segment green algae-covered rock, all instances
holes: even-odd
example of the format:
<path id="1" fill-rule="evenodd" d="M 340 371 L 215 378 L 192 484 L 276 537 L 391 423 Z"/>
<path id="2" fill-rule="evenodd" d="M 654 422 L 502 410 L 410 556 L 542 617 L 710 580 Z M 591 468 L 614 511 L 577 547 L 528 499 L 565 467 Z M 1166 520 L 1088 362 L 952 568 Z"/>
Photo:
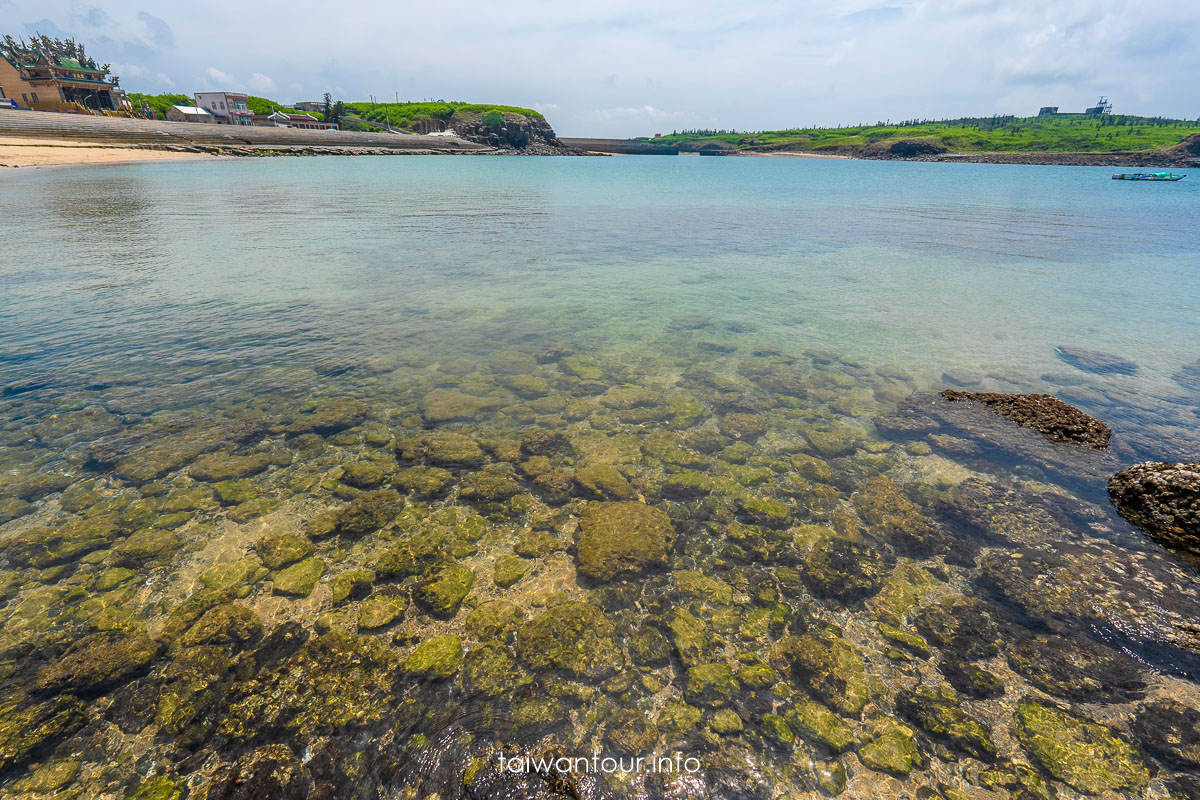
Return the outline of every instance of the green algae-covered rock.
<path id="1" fill-rule="evenodd" d="M 333 577 L 330 582 L 331 602 L 336 605 L 351 600 L 358 600 L 367 596 L 376 577 L 373 571 L 367 570 L 349 570 Z"/>
<path id="2" fill-rule="evenodd" d="M 773 528 L 782 528 L 788 525 L 791 515 L 791 509 L 784 503 L 776 499 L 763 497 L 744 497 L 739 500 L 739 506 L 742 513 L 750 522 Z"/>
<path id="3" fill-rule="evenodd" d="M 679 700 L 670 700 L 663 705 L 655 719 L 656 727 L 669 739 L 683 737 L 692 732 L 699 724 L 702 718 L 701 710 Z"/>
<path id="4" fill-rule="evenodd" d="M 1079 791 L 1089 794 L 1098 794 L 1108 791 L 1120 791 L 1130 794 L 1142 791 L 1148 782 L 1149 775 L 1136 750 L 1109 728 L 1041 703 L 1027 701 L 1020 704 L 1015 713 L 1017 737 L 1026 750 L 1048 773 Z"/>
<path id="5" fill-rule="evenodd" d="M 861 762 L 870 769 L 888 773 L 901 778 L 906 777 L 915 766 L 919 766 L 921 762 L 920 754 L 913 740 L 911 729 L 896 724 L 859 748 L 858 755 Z"/>
<path id="6" fill-rule="evenodd" d="M 872 532 L 889 541 L 899 552 L 926 555 L 943 551 L 948 545 L 948 536 L 922 513 L 920 508 L 903 494 L 888 477 L 879 475 L 869 479 L 863 487 L 852 498 L 856 511 Z"/>
<path id="7" fill-rule="evenodd" d="M 653 667 L 667 664 L 670 659 L 672 646 L 670 640 L 656 627 L 647 626 L 639 629 L 629 641 L 629 649 L 632 659 L 636 664 Z"/>
<path id="8" fill-rule="evenodd" d="M 76 641 L 63 655 L 41 670 L 37 678 L 37 688 L 58 691 L 95 692 L 121 685 L 147 669 L 161 651 L 161 644 L 143 635 L 119 631 L 106 631 L 87 635 Z"/>
<path id="9" fill-rule="evenodd" d="M 525 620 L 525 613 L 515 604 L 506 600 L 492 600 L 480 604 L 466 616 L 465 626 L 468 633 L 482 642 L 497 638 L 509 638 Z"/>
<path id="10" fill-rule="evenodd" d="M 784 717 L 773 714 L 765 714 L 762 719 L 761 729 L 764 737 L 778 747 L 787 749 L 793 747 L 796 741 L 796 736 Z"/>
<path id="11" fill-rule="evenodd" d="M 518 658 L 535 669 L 558 669 L 587 680 L 599 680 L 614 674 L 624 666 L 624 659 L 612 624 L 600 609 L 587 603 L 568 601 L 552 608 L 522 626 L 517 632 L 516 647 Z"/>
<path id="12" fill-rule="evenodd" d="M 1007 649 L 1008 664 L 1017 673 L 1028 679 L 1034 686 L 1048 693 L 1080 702 L 1124 702 L 1140 698 L 1144 694 L 1145 680 L 1141 677 L 1137 662 L 1113 649 L 1084 639 L 1042 635 L 1034 635 L 1010 643 Z"/>
<path id="13" fill-rule="evenodd" d="M 639 710 L 625 708 L 614 711 L 607 721 L 608 728 L 606 738 L 619 752 L 633 755 L 645 753 L 652 749 L 659 736 L 659 732 L 654 722 Z"/>
<path id="14" fill-rule="evenodd" d="M 423 462 L 435 467 L 464 469 L 480 467 L 487 462 L 487 456 L 477 442 L 470 437 L 460 433 L 446 431 L 426 434 L 401 441 L 398 445 L 397 449 L 402 459 L 409 462 Z"/>
<path id="15" fill-rule="evenodd" d="M 485 410 L 496 405 L 495 401 L 485 398 L 469 395 L 456 390 L 444 389 L 436 389 L 425 395 L 421 402 L 421 413 L 427 423 L 436 424 L 464 420 L 472 420 Z"/>
<path id="16" fill-rule="evenodd" d="M 624 475 L 613 466 L 606 464 L 592 464 L 577 470 L 575 474 L 575 481 L 583 490 L 586 495 L 599 499 L 626 500 L 633 496 L 633 491 Z"/>
<path id="17" fill-rule="evenodd" d="M 835 759 L 830 761 L 814 761 L 812 765 L 815 781 L 822 792 L 831 797 L 839 796 L 846 789 L 848 778 L 845 766 L 842 759 Z"/>
<path id="18" fill-rule="evenodd" d="M 454 476 L 449 470 L 433 467 L 414 466 L 400 470 L 392 479 L 393 486 L 400 491 L 411 493 L 419 497 L 434 498 L 442 496 L 452 485 Z"/>
<path id="19" fill-rule="evenodd" d="M 696 617 L 685 608 L 677 607 L 671 613 L 668 624 L 672 643 L 681 661 L 686 668 L 710 661 L 716 650 L 716 643 L 713 635 L 701 620 Z"/>
<path id="20" fill-rule="evenodd" d="M 126 800 L 178 800 L 182 795 L 182 790 L 174 779 L 168 776 L 163 775 L 150 778 L 143 782 L 130 794 L 126 796 Z"/>
<path id="21" fill-rule="evenodd" d="M 470 650 L 463 660 L 460 679 L 464 692 L 469 696 L 495 697 L 511 691 L 529 682 L 529 676 L 517 663 L 506 647 L 497 643 L 486 643 Z"/>
<path id="22" fill-rule="evenodd" d="M 823 457 L 828 459 L 853 453 L 867 437 L 863 429 L 845 425 L 838 425 L 826 430 L 809 429 L 804 434 L 813 448 Z"/>
<path id="23" fill-rule="evenodd" d="M 707 606 L 721 607 L 730 605 L 733 600 L 733 590 L 728 584 L 721 580 L 704 575 L 697 571 L 676 571 L 672 575 L 676 588 L 686 597 Z"/>
<path id="24" fill-rule="evenodd" d="M 137 572 L 131 569 L 123 568 L 118 568 L 120 567 L 107 570 L 95 579 L 94 587 L 97 591 L 104 592 L 114 589 L 136 576 Z"/>
<path id="25" fill-rule="evenodd" d="M 272 669 L 260 673 L 251 680 L 233 685 L 228 692 L 227 708 L 217 732 L 241 742 L 266 734 L 308 738 L 317 735 L 345 735 L 349 731 L 376 724 L 388 717 L 395 689 L 396 655 L 391 649 L 373 637 L 356 635 L 344 630 L 335 630 L 311 640 Z"/>
<path id="26" fill-rule="evenodd" d="M 501 503 L 521 492 L 521 486 L 511 474 L 501 469 L 489 468 L 490 469 L 469 473 L 462 483 L 462 498 L 478 504 L 495 503 Z"/>
<path id="27" fill-rule="evenodd" d="M 458 672 L 463 660 L 463 647 L 459 637 L 452 635 L 440 635 L 431 637 L 420 644 L 404 663 L 404 670 L 408 674 L 426 678 L 445 679 L 452 677 Z"/>
<path id="28" fill-rule="evenodd" d="M 247 558 L 234 562 L 215 565 L 204 571 L 199 577 L 200 581 L 209 589 L 222 590 L 256 582 L 268 574 L 265 568 L 256 558 Z"/>
<path id="29" fill-rule="evenodd" d="M 541 558 L 553 552 L 567 549 L 565 543 L 557 539 L 546 530 L 530 530 L 526 529 L 520 533 L 514 547 L 514 551 L 517 555 L 527 558 Z"/>
<path id="30" fill-rule="evenodd" d="M 10 768 L 51 749 L 54 744 L 82 727 L 85 721 L 83 704 L 73 695 L 63 694 L 41 702 L 18 694 L 11 694 L 0 703 L 0 772 L 7 772 Z"/>
<path id="31" fill-rule="evenodd" d="M 751 442 L 765 434 L 769 426 L 766 418 L 760 415 L 738 412 L 726 414 L 719 422 L 718 427 L 722 435 L 735 439 Z"/>
<path id="32" fill-rule="evenodd" d="M 72 783 L 78 774 L 80 766 L 79 762 L 73 759 L 56 759 L 44 763 L 31 774 L 13 783 L 10 788 L 21 797 L 50 794 Z"/>
<path id="33" fill-rule="evenodd" d="M 277 573 L 274 578 L 274 593 L 306 597 L 311 594 L 317 583 L 326 571 L 326 563 L 319 558 L 311 557 L 294 564 Z"/>
<path id="34" fill-rule="evenodd" d="M 182 542 L 178 534 L 171 531 L 148 529 L 133 533 L 123 542 L 115 548 L 111 556 L 111 562 L 116 564 L 135 567 L 153 564 L 160 564 L 170 560 L 182 546 Z"/>
<path id="35" fill-rule="evenodd" d="M 714 713 L 712 717 L 709 721 L 709 726 L 715 732 L 721 735 L 733 735 L 741 732 L 744 727 L 741 717 L 734 711 L 730 709 L 720 709 Z"/>
<path id="36" fill-rule="evenodd" d="M 189 646 L 211 644 L 241 648 L 261 638 L 263 631 L 263 627 L 257 615 L 249 608 L 227 603 L 211 608 L 185 632 L 181 640 L 182 644 Z"/>
<path id="37" fill-rule="evenodd" d="M 797 735 L 806 741 L 824 746 L 834 753 L 840 753 L 852 748 L 856 741 L 856 737 L 852 729 L 837 715 L 821 704 L 805 700 L 798 703 L 785 714 L 787 721 Z"/>
<path id="38" fill-rule="evenodd" d="M 396 587 L 386 586 L 377 590 L 359 604 L 357 619 L 357 624 L 360 629 L 377 629 L 391 624 L 397 619 L 402 616 L 407 607 L 407 599 Z"/>
<path id="39" fill-rule="evenodd" d="M 394 489 L 381 489 L 362 493 L 341 510 L 338 515 L 338 530 L 344 534 L 355 536 L 369 533 L 382 527 L 393 520 L 403 508 L 404 500 Z"/>
<path id="40" fill-rule="evenodd" d="M 265 566 L 272 570 L 276 570 L 307 557 L 312 554 L 314 548 L 311 542 L 305 538 L 289 532 L 273 532 L 259 539 L 255 544 L 255 551 Z"/>
<path id="41" fill-rule="evenodd" d="M 764 689 L 773 685 L 780 679 L 777 671 L 765 664 L 758 663 L 749 665 L 737 671 L 737 675 L 739 682 L 744 685 L 756 689 Z"/>
<path id="42" fill-rule="evenodd" d="M 883 622 L 879 622 L 876 627 L 886 639 L 911 651 L 922 657 L 928 657 L 931 653 L 928 643 L 919 635 L 910 631 L 906 631 Z"/>
<path id="43" fill-rule="evenodd" d="M 661 510 L 636 502 L 591 502 L 581 517 L 576 559 L 579 574 L 605 583 L 620 574 L 639 574 L 648 570 L 668 566 L 670 548 L 673 544 L 675 533 L 669 517 Z"/>
<path id="44" fill-rule="evenodd" d="M 1003 681 L 993 673 L 982 667 L 972 663 L 951 658 L 943 661 L 940 666 L 941 671 L 953 688 L 968 696 L 978 698 L 992 698 L 1004 695 L 1006 688 Z"/>
<path id="45" fill-rule="evenodd" d="M 789 666 L 793 675 L 800 684 L 836 711 L 849 715 L 857 715 L 868 701 L 868 687 L 863 662 L 852 645 L 829 631 L 781 641 L 777 651 Z"/>
<path id="46" fill-rule="evenodd" d="M 840 537 L 830 537 L 817 542 L 804 559 L 804 572 L 807 581 L 816 594 L 848 602 L 873 595 L 883 584 L 890 570 L 890 565 L 878 550 Z"/>
<path id="47" fill-rule="evenodd" d="M 299 435 L 309 433 L 327 435 L 341 431 L 359 424 L 368 417 L 369 410 L 365 403 L 354 398 L 341 397 L 320 400 L 311 404 L 293 417 L 283 429 L 289 435 Z"/>
<path id="48" fill-rule="evenodd" d="M 247 502 L 257 497 L 259 493 L 257 489 L 251 481 L 245 480 L 230 480 L 215 483 L 213 487 L 221 503 L 225 505 L 233 505 Z"/>
<path id="49" fill-rule="evenodd" d="M 953 690 L 946 688 L 935 689 L 924 687 L 915 691 L 902 693 L 897 700 L 897 710 L 932 736 L 952 748 L 984 761 L 990 762 L 996 759 L 996 747 L 988 730 L 980 721 L 969 715 L 962 708 L 960 699 Z"/>
<path id="50" fill-rule="evenodd" d="M 494 583 L 501 588 L 508 588 L 520 580 L 528 570 L 529 564 L 523 559 L 514 555 L 503 555 L 496 558 L 494 569 Z"/>
<path id="51" fill-rule="evenodd" d="M 1058 796 L 1056 789 L 1046 781 L 1036 768 L 1023 764 L 1007 763 L 979 773 L 979 782 L 982 786 L 992 789 L 1006 789 L 1010 796 L 1019 800 L 1055 800 Z"/>
<path id="52" fill-rule="evenodd" d="M 237 479 L 246 478 L 264 471 L 272 465 L 271 455 L 264 453 L 257 453 L 246 455 L 235 455 L 223 453 L 213 453 L 201 456 L 190 464 L 188 471 L 194 480 L 212 483 Z"/>
<path id="53" fill-rule="evenodd" d="M 233 522 L 242 523 L 272 513 L 282 506 L 282 501 L 276 498 L 258 497 L 239 504 L 226 512 L 228 516 Z"/>
<path id="54" fill-rule="evenodd" d="M 414 588 L 413 599 L 420 608 L 432 616 L 445 619 L 455 616 L 474 583 L 475 575 L 470 569 L 456 564 L 450 564 L 427 571 Z"/>
<path id="55" fill-rule="evenodd" d="M 731 702 L 739 689 L 739 684 L 731 668 L 724 664 L 710 663 L 691 667 L 686 671 L 685 696 L 689 703 L 710 707 L 722 707 Z"/>
<path id="56" fill-rule="evenodd" d="M 377 459 L 351 462 L 343 466 L 341 479 L 343 483 L 355 488 L 364 489 L 369 489 L 379 486 L 388 475 L 390 465 Z"/>

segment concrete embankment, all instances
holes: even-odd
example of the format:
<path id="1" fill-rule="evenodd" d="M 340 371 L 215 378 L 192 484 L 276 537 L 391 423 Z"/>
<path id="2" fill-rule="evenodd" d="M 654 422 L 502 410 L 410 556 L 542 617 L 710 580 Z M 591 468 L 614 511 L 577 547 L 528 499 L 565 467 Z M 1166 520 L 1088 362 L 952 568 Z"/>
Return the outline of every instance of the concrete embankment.
<path id="1" fill-rule="evenodd" d="M 25 111 L 0 110 L 0 138 L 54 142 L 95 143 L 99 145 L 144 149 L 148 148 L 184 153 L 210 153 L 232 155 L 305 154 L 405 154 L 478 153 L 498 152 L 494 148 L 455 137 L 249 127 L 169 122 Z"/>

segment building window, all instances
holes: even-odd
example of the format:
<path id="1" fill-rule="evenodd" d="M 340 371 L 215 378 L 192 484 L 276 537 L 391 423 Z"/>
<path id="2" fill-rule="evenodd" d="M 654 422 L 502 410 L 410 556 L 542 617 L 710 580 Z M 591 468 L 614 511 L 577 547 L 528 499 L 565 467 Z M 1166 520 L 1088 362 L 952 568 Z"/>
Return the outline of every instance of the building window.
<path id="1" fill-rule="evenodd" d="M 34 103 L 38 102 L 38 97 L 36 93 L 32 93 L 32 100 Z"/>

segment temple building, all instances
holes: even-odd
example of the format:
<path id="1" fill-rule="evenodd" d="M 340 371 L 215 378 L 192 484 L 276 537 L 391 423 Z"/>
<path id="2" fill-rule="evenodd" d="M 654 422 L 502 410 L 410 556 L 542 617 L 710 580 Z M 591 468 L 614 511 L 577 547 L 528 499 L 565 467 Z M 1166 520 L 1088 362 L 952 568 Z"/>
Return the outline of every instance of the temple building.
<path id="1" fill-rule="evenodd" d="M 119 78 L 110 75 L 109 64 L 100 65 L 85 53 L 84 46 L 69 39 L 65 41 L 40 35 L 32 37 L 29 42 L 6 35 L 0 42 L 0 99 L 0 106 L 7 105 L 9 98 L 21 106 L 39 110 L 62 111 L 125 111 L 130 107 L 125 93 L 119 86 Z"/>

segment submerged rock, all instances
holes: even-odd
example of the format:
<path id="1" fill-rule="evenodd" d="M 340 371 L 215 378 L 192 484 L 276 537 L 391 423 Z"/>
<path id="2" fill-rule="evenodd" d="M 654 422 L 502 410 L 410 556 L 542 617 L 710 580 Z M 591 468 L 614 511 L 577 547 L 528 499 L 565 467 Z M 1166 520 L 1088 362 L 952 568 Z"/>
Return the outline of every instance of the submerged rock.
<path id="1" fill-rule="evenodd" d="M 59 658 L 39 672 L 37 682 L 39 688 L 59 691 L 98 692 L 123 684 L 148 668 L 161 650 L 161 644 L 142 634 L 133 634 L 120 631 L 106 631 L 88 635 L 78 640 Z"/>
<path id="2" fill-rule="evenodd" d="M 1036 687 L 1050 694 L 1081 702 L 1125 702 L 1142 697 L 1146 685 L 1136 662 L 1109 648 L 1084 639 L 1039 635 L 1023 638 L 1008 648 L 1007 659 L 1011 668 L 1028 679 Z"/>
<path id="3" fill-rule="evenodd" d="M 1107 448 L 1113 431 L 1106 425 L 1051 395 L 1033 394 L 972 393 L 945 389 L 940 396 L 952 401 L 981 403 L 999 415 L 1019 425 L 1035 430 L 1051 441 L 1081 444 L 1097 449 Z"/>
<path id="4" fill-rule="evenodd" d="M 339 531 L 351 535 L 360 535 L 374 531 L 392 521 L 403 508 L 404 502 L 399 493 L 392 489 L 383 489 L 362 493 L 339 512 L 337 526 Z"/>
<path id="5" fill-rule="evenodd" d="M 421 413 L 427 423 L 440 424 L 454 421 L 473 420 L 486 410 L 498 406 L 496 400 L 469 395 L 456 390 L 436 389 L 425 395 L 421 402 Z"/>
<path id="6" fill-rule="evenodd" d="M 512 691 L 530 681 L 529 676 L 517 663 L 506 647 L 497 643 L 487 643 L 473 648 L 466 655 L 462 662 L 460 680 L 464 691 L 468 697 L 480 695 L 490 697 L 498 696 Z"/>
<path id="7" fill-rule="evenodd" d="M 814 593 L 847 602 L 871 596 L 882 586 L 890 570 L 888 560 L 876 549 L 835 536 L 825 538 L 813 547 L 804 560 L 805 576 Z"/>
<path id="8" fill-rule="evenodd" d="M 314 547 L 308 540 L 298 535 L 286 532 L 274 532 L 263 537 L 255 543 L 255 551 L 265 566 L 272 570 L 276 570 L 307 557 L 312 554 Z"/>
<path id="9" fill-rule="evenodd" d="M 913 738 L 913 729 L 893 722 L 882 726 L 879 733 L 860 747 L 858 751 L 859 760 L 870 769 L 890 774 L 899 778 L 904 778 L 915 768 L 922 764 L 923 760 Z"/>
<path id="10" fill-rule="evenodd" d="M 1147 704 L 1131 725 L 1132 731 L 1143 747 L 1167 763 L 1193 769 L 1200 767 L 1200 710 L 1169 699 L 1161 699 Z"/>
<path id="11" fill-rule="evenodd" d="M 352 398 L 336 398 L 316 403 L 305 409 L 284 426 L 284 432 L 290 435 L 300 435 L 310 433 L 325 435 L 336 433 L 359 424 L 367 418 L 369 412 L 365 402 Z"/>
<path id="12" fill-rule="evenodd" d="M 497 638 L 509 638 L 526 619 L 525 614 L 516 604 L 506 600 L 492 600 L 480 604 L 467 615 L 465 622 L 466 629 L 469 634 L 482 641 L 486 641 Z"/>
<path id="13" fill-rule="evenodd" d="M 459 433 L 444 431 L 403 440 L 398 443 L 397 450 L 403 460 L 411 462 L 423 462 L 436 467 L 465 469 L 479 467 L 487 462 L 487 456 L 477 442 L 469 436 Z"/>
<path id="14" fill-rule="evenodd" d="M 1041 703 L 1026 701 L 1019 706 L 1015 713 L 1017 738 L 1033 758 L 1053 777 L 1084 793 L 1097 794 L 1108 791 L 1141 792 L 1150 779 L 1146 768 L 1133 747 L 1109 728 Z"/>
<path id="15" fill-rule="evenodd" d="M 281 744 L 272 744 L 260 747 L 242 756 L 237 762 L 218 771 L 207 791 L 206 800 L 260 800 L 265 797 L 274 800 L 306 800 L 312 788 L 312 781 L 307 768 L 288 746 Z"/>
<path id="16" fill-rule="evenodd" d="M 869 694 L 864 665 L 854 646 L 831 631 L 819 632 L 798 638 L 793 637 L 783 640 L 777 645 L 775 658 L 789 670 L 799 685 L 840 713 L 850 715 L 857 715 L 867 703 Z"/>
<path id="17" fill-rule="evenodd" d="M 610 581 L 619 574 L 639 574 L 648 570 L 669 567 L 669 554 L 676 535 L 670 519 L 662 510 L 636 502 L 591 502 L 581 516 L 576 558 L 578 574 L 603 582 Z"/>
<path id="18" fill-rule="evenodd" d="M 17 693 L 9 696 L 0 704 L 0 774 L 7 772 L 13 766 L 18 765 L 51 749 L 59 741 L 82 727 L 85 721 L 83 704 L 74 696 L 66 692 L 41 702 Z"/>
<path id="19" fill-rule="evenodd" d="M 558 605 L 523 625 L 517 632 L 516 651 L 521 660 L 535 669 L 558 669 L 581 678 L 594 681 L 609 677 L 624 666 L 624 658 L 612 624 L 600 609 L 586 603 L 572 601 Z"/>
<path id="20" fill-rule="evenodd" d="M 1113 374 L 1134 375 L 1138 370 L 1138 365 L 1120 356 L 1109 353 L 1083 348 L 1058 346 L 1056 350 L 1058 357 L 1063 361 L 1081 370 L 1097 374 Z"/>
<path id="21" fill-rule="evenodd" d="M 458 672 L 463 660 L 463 650 L 462 643 L 458 636 L 450 635 L 432 636 L 420 644 L 404 663 L 405 673 L 420 677 L 443 680 L 452 677 Z"/>
<path id="22" fill-rule="evenodd" d="M 989 732 L 983 723 L 966 713 L 962 708 L 961 700 L 953 690 L 922 688 L 915 691 L 901 694 L 897 701 L 897 710 L 936 739 L 959 751 L 984 761 L 993 761 L 997 754 L 996 746 Z"/>
<path id="23" fill-rule="evenodd" d="M 1168 547 L 1181 549 L 1200 556 L 1200 463 L 1178 463 L 1146 462 L 1127 469 L 1112 476 L 1108 483 L 1109 496 L 1120 514 L 1131 523 L 1147 531 L 1155 540 Z"/>
<path id="24" fill-rule="evenodd" d="M 448 619 L 456 615 L 464 600 L 474 584 L 475 576 L 472 570 L 456 564 L 449 564 L 427 571 L 417 584 L 413 591 L 414 602 L 423 610 L 434 617 Z"/>
<path id="25" fill-rule="evenodd" d="M 277 573 L 274 578 L 274 593 L 306 597 L 311 594 L 320 578 L 325 574 L 326 568 L 325 562 L 318 558 L 312 557 L 296 563 Z"/>

